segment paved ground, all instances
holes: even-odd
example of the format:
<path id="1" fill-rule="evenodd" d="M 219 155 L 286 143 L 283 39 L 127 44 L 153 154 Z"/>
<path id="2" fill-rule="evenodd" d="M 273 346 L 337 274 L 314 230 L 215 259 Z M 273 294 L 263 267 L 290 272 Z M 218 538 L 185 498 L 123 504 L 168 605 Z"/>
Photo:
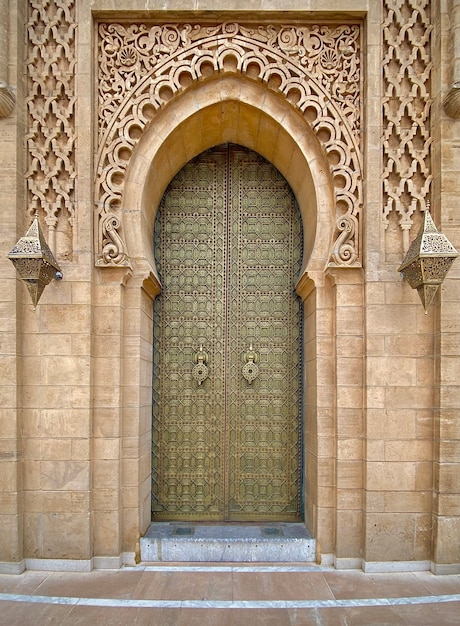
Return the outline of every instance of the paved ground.
<path id="1" fill-rule="evenodd" d="M 365 574 L 360 571 L 344 571 L 296 566 L 221 565 L 201 566 L 172 564 L 156 566 L 130 568 L 114 571 L 94 571 L 90 573 L 56 573 L 28 571 L 20 575 L 0 575 L 0 624 L 7 626 L 21 626 L 51 624 L 62 626 L 89 625 L 106 625 L 205 626 L 209 625 L 282 626 L 379 626 L 397 625 L 418 626 L 460 626 L 460 575 L 435 576 L 427 572 L 404 574 Z"/>

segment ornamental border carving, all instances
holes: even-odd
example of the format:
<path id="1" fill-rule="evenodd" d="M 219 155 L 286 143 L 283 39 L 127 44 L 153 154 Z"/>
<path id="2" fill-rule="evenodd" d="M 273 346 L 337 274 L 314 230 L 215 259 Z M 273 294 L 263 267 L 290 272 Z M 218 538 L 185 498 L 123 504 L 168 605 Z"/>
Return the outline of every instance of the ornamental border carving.
<path id="1" fill-rule="evenodd" d="M 388 227 L 390 215 L 395 214 L 399 217 L 399 226 L 407 236 L 412 227 L 414 214 L 425 211 L 429 202 L 432 179 L 431 164 L 431 149 L 432 139 L 430 117 L 432 101 L 430 86 L 433 63 L 431 56 L 431 36 L 433 28 L 430 13 L 430 0 L 406 0 L 402 2 L 393 0 L 384 0 L 382 65 L 383 71 L 383 215 L 384 223 Z"/>
<path id="2" fill-rule="evenodd" d="M 316 134 L 328 158 L 336 196 L 336 231 L 329 261 L 330 266 L 356 267 L 361 265 L 360 238 L 360 218 L 363 203 L 361 150 L 360 141 L 362 90 L 361 65 L 361 28 L 359 24 L 333 25 L 248 25 L 227 22 L 219 25 L 122 23 L 102 22 L 98 24 L 98 125 L 95 197 L 96 265 L 101 267 L 130 266 L 129 255 L 124 238 L 121 210 L 124 176 L 133 150 L 144 129 L 161 109 L 178 93 L 216 73 L 242 73 L 247 77 L 283 94 L 292 107 L 296 107 Z"/>
<path id="3" fill-rule="evenodd" d="M 27 124 L 28 168 L 26 174 L 29 212 L 32 216 L 37 209 L 43 212 L 48 231 L 47 236 L 51 249 L 62 257 L 71 257 L 73 250 L 73 223 L 75 215 L 75 180 L 76 176 L 75 155 L 76 134 L 75 125 L 75 82 L 76 60 L 75 40 L 77 27 L 74 0 L 29 0 L 28 6 L 29 16 L 27 27 L 27 56 L 26 60 L 28 87 L 26 102 L 27 108 Z M 55 238 L 59 235 L 59 246 Z"/>

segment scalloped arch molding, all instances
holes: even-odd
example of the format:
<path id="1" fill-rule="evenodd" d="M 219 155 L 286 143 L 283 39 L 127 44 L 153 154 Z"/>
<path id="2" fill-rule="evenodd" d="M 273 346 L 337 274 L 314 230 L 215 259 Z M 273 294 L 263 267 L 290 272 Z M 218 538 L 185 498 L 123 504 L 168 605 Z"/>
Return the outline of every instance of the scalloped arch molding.
<path id="1" fill-rule="evenodd" d="M 322 269 L 326 266 L 360 266 L 360 217 L 362 209 L 362 171 L 359 141 L 361 89 L 359 57 L 360 25 L 330 26 L 262 26 L 249 28 L 238 24 L 222 24 L 214 26 L 122 24 L 100 23 L 99 28 L 99 127 L 96 169 L 96 264 L 101 267 L 126 266 L 145 258 L 153 268 L 152 237 L 155 211 L 166 186 L 178 170 L 196 154 L 216 144 L 231 141 L 253 148 L 274 164 L 287 179 L 296 195 L 303 215 L 305 234 L 304 269 Z"/>

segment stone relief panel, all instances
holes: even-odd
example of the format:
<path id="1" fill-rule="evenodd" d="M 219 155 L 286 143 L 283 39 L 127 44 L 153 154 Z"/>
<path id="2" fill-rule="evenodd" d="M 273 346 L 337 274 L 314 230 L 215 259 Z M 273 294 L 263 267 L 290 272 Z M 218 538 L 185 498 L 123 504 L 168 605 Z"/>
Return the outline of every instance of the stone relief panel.
<path id="1" fill-rule="evenodd" d="M 26 174 L 28 197 L 28 210 L 32 216 L 36 209 L 43 217 L 48 229 L 47 238 L 51 249 L 61 258 L 71 256 L 73 248 L 72 236 L 75 208 L 74 199 L 76 170 L 75 165 L 75 74 L 76 58 L 75 45 L 76 25 L 74 0 L 29 0 L 29 17 L 27 25 L 27 57 L 26 62 L 28 86 L 27 105 L 27 126 L 28 168 Z"/>
<path id="2" fill-rule="evenodd" d="M 384 0 L 383 43 L 383 155 L 384 162 L 383 181 L 383 215 L 386 227 L 395 216 L 404 235 L 406 250 L 409 242 L 409 233 L 415 217 L 427 209 L 432 178 L 430 156 L 432 139 L 430 128 L 430 111 L 432 100 L 430 93 L 430 84 L 432 67 L 431 50 L 431 37 L 430 0 Z"/>
<path id="3" fill-rule="evenodd" d="M 337 217 L 335 239 L 329 263 L 333 266 L 360 266 L 360 216 L 362 209 L 362 171 L 360 142 L 362 89 L 361 62 L 361 30 L 359 24 L 290 26 L 272 25 L 251 26 L 234 23 L 212 25 L 186 24 L 125 24 L 104 22 L 98 25 L 98 149 L 96 167 L 96 266 L 129 265 L 129 257 L 123 235 L 121 208 L 124 176 L 133 150 L 145 127 L 154 119 L 156 112 L 177 94 L 193 84 L 218 72 L 238 72 L 283 94 L 290 103 L 300 111 L 319 139 L 328 158 L 335 188 Z"/>

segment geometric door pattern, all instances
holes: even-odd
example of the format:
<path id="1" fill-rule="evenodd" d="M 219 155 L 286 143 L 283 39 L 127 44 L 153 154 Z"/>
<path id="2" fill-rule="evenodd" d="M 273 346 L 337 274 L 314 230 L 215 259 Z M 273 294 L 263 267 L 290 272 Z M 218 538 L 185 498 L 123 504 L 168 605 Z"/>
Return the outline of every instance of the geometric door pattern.
<path id="1" fill-rule="evenodd" d="M 154 304 L 153 441 L 152 519 L 199 521 L 297 521 L 301 520 L 301 304 L 294 290 L 302 259 L 302 227 L 300 213 L 290 187 L 278 171 L 261 156 L 241 146 L 226 144 L 207 151 L 188 163 L 171 182 L 163 198 L 155 226 L 155 256 L 163 291 Z"/>

